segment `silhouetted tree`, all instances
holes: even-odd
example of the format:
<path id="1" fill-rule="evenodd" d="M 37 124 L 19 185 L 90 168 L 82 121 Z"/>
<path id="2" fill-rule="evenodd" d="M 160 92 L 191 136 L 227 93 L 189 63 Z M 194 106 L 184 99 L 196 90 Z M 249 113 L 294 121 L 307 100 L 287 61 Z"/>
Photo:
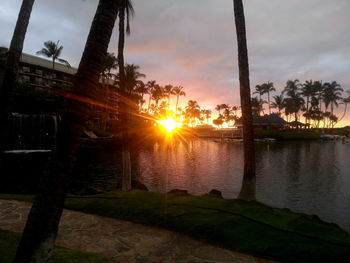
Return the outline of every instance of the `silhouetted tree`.
<path id="1" fill-rule="evenodd" d="M 255 154 L 254 141 L 253 124 L 251 104 L 249 73 L 248 52 L 247 48 L 246 33 L 244 11 L 242 0 L 233 0 L 234 6 L 234 11 L 238 49 L 238 59 L 239 73 L 240 91 L 242 114 L 243 131 L 244 151 L 244 170 L 242 186 L 239 197 L 245 200 L 255 200 L 256 177 L 255 170 Z"/>
<path id="2" fill-rule="evenodd" d="M 70 67 L 70 64 L 66 60 L 59 58 L 64 47 L 59 45 L 59 39 L 56 44 L 52 41 L 48 41 L 44 42 L 44 46 L 46 46 L 39 51 L 35 53 L 38 55 L 42 55 L 47 57 L 48 58 L 52 58 L 52 66 L 54 70 L 55 68 L 55 62 L 56 60 L 64 64 L 68 67 Z"/>
<path id="3" fill-rule="evenodd" d="M 89 104 L 95 102 L 96 94 L 98 92 L 99 76 L 103 66 L 103 62 L 113 30 L 114 23 L 117 17 L 120 1 L 112 0 L 100 0 L 90 31 L 79 67 L 73 83 L 72 92 L 69 96 L 70 100 L 62 117 L 62 121 L 59 126 L 56 149 L 53 151 L 51 160 L 49 170 L 42 179 L 39 188 L 39 193 L 36 197 L 31 210 L 16 254 L 15 263 L 26 263 L 31 262 L 40 263 L 47 262 L 51 256 L 65 199 L 72 180 L 71 175 L 81 142 L 81 138 L 85 137 L 85 132 L 92 114 Z"/>
<path id="4" fill-rule="evenodd" d="M 133 15 L 134 13 L 133 5 L 131 0 L 122 0 L 122 4 L 119 10 L 119 30 L 118 53 L 119 77 L 119 81 L 120 89 L 122 96 L 126 95 L 125 77 L 124 60 L 124 55 L 125 33 L 130 34 L 130 26 L 129 21 L 130 15 Z M 131 190 L 131 163 L 130 159 L 129 138 L 128 124 L 129 120 L 128 105 L 123 99 L 120 104 L 121 110 L 121 116 L 122 138 L 122 165 L 123 169 L 122 182 L 122 190 L 127 191 Z M 125 29 L 125 17 L 127 24 Z"/>
<path id="5" fill-rule="evenodd" d="M 178 107 L 179 97 L 182 96 L 186 96 L 186 94 L 183 90 L 183 87 L 181 86 L 178 86 L 174 87 L 173 91 L 175 96 L 177 97 L 176 104 L 175 113 L 177 116 Z"/>
<path id="6" fill-rule="evenodd" d="M 3 151 L 6 147 L 7 137 L 8 135 L 13 103 L 12 102 L 12 94 L 15 89 L 20 59 L 22 53 L 24 41 L 27 29 L 29 22 L 34 0 L 23 0 L 19 14 L 17 20 L 15 28 L 9 48 L 7 54 L 5 68 L 1 85 L 0 94 L 0 121 L 1 125 L 0 134 L 0 167 L 1 165 L 1 156 Z"/>

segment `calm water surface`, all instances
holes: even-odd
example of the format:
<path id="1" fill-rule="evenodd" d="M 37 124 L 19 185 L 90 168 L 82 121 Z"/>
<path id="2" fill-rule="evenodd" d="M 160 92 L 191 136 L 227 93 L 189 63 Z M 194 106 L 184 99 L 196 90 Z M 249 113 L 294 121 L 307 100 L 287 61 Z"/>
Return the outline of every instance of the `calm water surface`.
<path id="1" fill-rule="evenodd" d="M 256 144 L 257 158 L 257 200 L 274 207 L 289 208 L 294 211 L 317 215 L 325 221 L 337 223 L 345 229 L 350 232 L 350 143 L 314 141 L 310 142 L 290 142 L 260 143 Z M 211 140 L 193 140 L 168 143 L 157 143 L 150 147 L 139 151 L 138 156 L 140 179 L 151 191 L 164 192 L 174 189 L 186 189 L 190 193 L 196 195 L 207 193 L 213 189 L 220 190 L 225 198 L 236 198 L 241 186 L 243 170 L 243 146 L 239 143 L 217 143 Z"/>

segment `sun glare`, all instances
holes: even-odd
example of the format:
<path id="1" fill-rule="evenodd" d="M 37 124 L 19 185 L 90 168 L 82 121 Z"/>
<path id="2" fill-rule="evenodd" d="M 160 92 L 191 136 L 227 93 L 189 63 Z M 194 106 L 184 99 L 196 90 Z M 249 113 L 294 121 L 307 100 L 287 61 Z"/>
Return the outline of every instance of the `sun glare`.
<path id="1" fill-rule="evenodd" d="M 163 120 L 159 120 L 156 122 L 163 126 L 165 130 L 169 133 L 173 132 L 176 128 L 181 127 L 181 123 L 177 121 L 170 117 L 167 117 L 169 118 Z"/>

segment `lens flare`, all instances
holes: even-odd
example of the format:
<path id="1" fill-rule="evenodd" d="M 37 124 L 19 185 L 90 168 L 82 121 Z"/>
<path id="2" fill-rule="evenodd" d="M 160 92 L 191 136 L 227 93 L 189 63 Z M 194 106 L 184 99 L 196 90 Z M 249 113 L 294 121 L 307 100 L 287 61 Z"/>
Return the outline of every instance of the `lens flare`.
<path id="1" fill-rule="evenodd" d="M 166 118 L 168 119 L 161 120 L 157 120 L 157 124 L 158 123 L 163 126 L 165 130 L 169 133 L 173 132 L 176 128 L 181 127 L 182 124 L 174 119 L 170 117 Z"/>

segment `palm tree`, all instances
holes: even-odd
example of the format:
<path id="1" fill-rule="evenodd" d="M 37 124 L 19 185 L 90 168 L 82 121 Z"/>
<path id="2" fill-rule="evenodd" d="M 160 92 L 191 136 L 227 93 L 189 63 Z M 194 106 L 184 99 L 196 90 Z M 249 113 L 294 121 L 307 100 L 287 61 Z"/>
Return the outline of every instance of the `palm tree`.
<path id="1" fill-rule="evenodd" d="M 306 118 L 306 123 L 308 123 L 309 115 L 309 109 L 310 99 L 314 96 L 316 92 L 314 83 L 311 79 L 310 81 L 306 81 L 302 86 L 301 93 L 305 98 L 306 96 L 306 112 L 304 115 Z"/>
<path id="2" fill-rule="evenodd" d="M 263 105 L 266 101 L 263 101 L 262 98 L 263 93 L 264 95 L 264 90 L 265 90 L 263 85 L 256 85 L 255 89 L 256 91 L 252 93 L 254 94 L 258 94 L 259 96 L 259 102 L 261 105 L 261 109 L 263 114 L 264 114 L 264 110 Z M 260 116 L 260 111 L 259 114 Z"/>
<path id="3" fill-rule="evenodd" d="M 28 218 L 15 258 L 14 263 L 40 262 L 48 262 L 52 252 L 65 199 L 72 180 L 71 175 L 81 142 L 91 117 L 91 108 L 89 102 L 93 103 L 98 91 L 99 75 L 103 66 L 103 62 L 113 30 L 114 23 L 117 17 L 120 1 L 112 0 L 100 0 L 89 34 L 79 67 L 73 83 L 71 99 L 68 102 L 66 110 L 62 116 L 62 121 L 58 131 L 56 149 L 53 151 L 49 168 L 42 179 L 39 186 L 39 193 L 35 200 Z"/>
<path id="4" fill-rule="evenodd" d="M 350 90 L 348 90 L 345 92 L 349 94 L 349 96 L 345 98 L 342 98 L 342 102 L 345 106 L 344 105 L 344 110 L 343 115 L 339 118 L 339 122 L 345 117 L 347 110 L 347 106 L 350 102 Z"/>
<path id="5" fill-rule="evenodd" d="M 9 130 L 10 117 L 12 110 L 11 95 L 16 86 L 16 83 L 19 65 L 20 57 L 22 53 L 24 41 L 27 29 L 29 22 L 34 0 L 23 0 L 22 3 L 9 49 L 7 55 L 4 73 L 2 83 L 0 81 L 0 122 L 2 126 L 0 132 L 0 152 L 1 154 L 6 147 L 7 138 Z M 1 157 L 0 153 L 0 165 L 1 165 Z"/>
<path id="6" fill-rule="evenodd" d="M 294 114 L 294 117 L 295 121 L 298 121 L 298 114 L 304 107 L 304 100 L 301 96 L 300 88 L 301 86 L 298 79 L 294 79 L 296 80 L 288 80 L 282 94 L 282 96 L 285 92 L 289 97 L 284 99 L 285 105 L 285 111 L 286 115 L 293 114 Z"/>
<path id="7" fill-rule="evenodd" d="M 200 119 L 200 106 L 199 106 L 197 101 L 191 100 L 190 101 L 189 99 L 188 104 L 186 107 L 186 114 L 189 118 L 192 125 L 193 124 L 196 118 Z"/>
<path id="8" fill-rule="evenodd" d="M 327 109 L 330 104 L 331 110 L 331 116 L 335 114 L 333 114 L 334 110 L 334 106 L 337 107 L 338 107 L 338 100 L 339 102 L 342 98 L 341 95 L 343 91 L 343 90 L 340 86 L 336 81 L 331 82 L 333 83 L 325 83 L 324 86 L 325 86 L 324 91 L 323 98 L 325 105 L 327 111 Z M 332 120 L 331 123 L 332 129 L 334 125 L 334 123 Z"/>
<path id="9" fill-rule="evenodd" d="M 253 122 L 251 104 L 249 73 L 248 51 L 247 48 L 246 33 L 244 11 L 242 0 L 233 0 L 234 6 L 234 12 L 236 29 L 238 49 L 239 83 L 240 81 L 240 93 L 242 110 L 242 114 L 244 149 L 244 170 L 242 187 L 240 192 L 239 197 L 245 200 L 255 200 L 256 177 L 255 170 L 255 156 L 254 141 Z"/>
<path id="10" fill-rule="evenodd" d="M 261 94 L 267 94 L 268 96 L 268 102 L 269 114 L 271 114 L 270 99 L 270 92 L 275 91 L 277 90 L 274 88 L 274 84 L 273 83 L 268 81 L 267 83 L 262 84 L 262 91 L 263 93 Z"/>
<path id="11" fill-rule="evenodd" d="M 144 78 L 147 76 L 139 71 L 140 67 L 140 66 L 132 64 L 126 64 L 124 68 L 125 74 L 125 91 L 126 95 L 130 98 L 133 93 L 137 93 L 137 89 L 138 85 L 140 82 L 141 81 L 140 78 Z"/>
<path id="12" fill-rule="evenodd" d="M 286 86 L 283 91 L 282 94 L 286 93 L 287 95 L 291 97 L 298 93 L 299 93 L 299 89 L 301 85 L 298 79 L 294 79 L 296 80 L 288 80 L 286 84 Z"/>
<path id="13" fill-rule="evenodd" d="M 174 94 L 173 90 L 173 86 L 169 84 L 165 86 L 164 87 L 163 92 L 164 90 L 164 94 L 167 98 L 168 100 L 168 108 L 169 110 L 170 102 L 170 96 Z"/>
<path id="14" fill-rule="evenodd" d="M 131 0 L 122 0 L 122 4 L 119 8 L 119 30 L 118 53 L 119 75 L 119 82 L 120 88 L 122 95 L 126 94 L 125 78 L 124 57 L 125 31 L 129 36 L 130 32 L 130 25 L 129 21 L 130 15 L 134 14 L 133 6 Z M 127 191 L 131 190 L 131 166 L 129 145 L 128 142 L 129 138 L 128 123 L 129 122 L 128 105 L 122 102 L 120 105 L 121 109 L 121 115 L 122 137 L 123 137 L 122 144 L 122 161 L 123 165 L 122 188 L 123 191 Z M 127 24 L 125 29 L 125 17 Z M 124 16 L 126 12 L 126 17 Z"/>
<path id="15" fill-rule="evenodd" d="M 173 90 L 174 94 L 177 98 L 176 102 L 175 115 L 177 114 L 178 103 L 180 95 L 181 96 L 186 96 L 186 94 L 183 90 L 183 87 L 181 86 L 177 86 L 173 88 Z"/>
<path id="16" fill-rule="evenodd" d="M 220 104 L 216 106 L 215 109 L 216 110 L 220 113 L 218 114 L 221 115 L 222 104 Z"/>
<path id="17" fill-rule="evenodd" d="M 233 111 L 235 116 L 238 117 L 237 111 L 239 110 L 239 106 L 234 106 L 236 105 L 232 106 L 232 111 Z"/>
<path id="18" fill-rule="evenodd" d="M 42 55 L 47 57 L 48 58 L 52 58 L 52 63 L 53 71 L 55 68 L 55 62 L 56 60 L 64 64 L 68 67 L 70 67 L 70 64 L 66 60 L 59 58 L 63 49 L 63 46 L 59 46 L 59 39 L 56 44 L 52 41 L 48 41 L 44 42 L 44 46 L 46 46 L 39 51 L 35 53 L 38 55 Z"/>
<path id="19" fill-rule="evenodd" d="M 259 101 L 258 97 L 253 97 L 252 99 L 251 97 L 251 102 L 252 114 L 255 116 L 259 116 L 261 111 L 262 105 L 261 107 L 260 99 Z"/>
<path id="20" fill-rule="evenodd" d="M 211 110 L 201 110 L 201 112 L 205 117 L 207 121 L 207 124 L 209 124 L 209 119 L 211 116 L 211 112 L 212 114 Z"/>
<path id="21" fill-rule="evenodd" d="M 153 81 L 148 81 L 146 85 L 148 89 L 149 98 L 148 107 L 148 111 L 149 111 L 151 103 L 152 97 L 152 93 L 156 86 L 158 85 L 155 80 L 151 80 Z"/>
<path id="22" fill-rule="evenodd" d="M 301 94 L 297 93 L 293 95 L 292 95 L 289 97 L 284 99 L 285 113 L 287 115 L 294 114 L 294 119 L 297 123 L 298 119 L 298 113 L 303 109 L 304 105 L 304 99 L 299 95 Z"/>
<path id="23" fill-rule="evenodd" d="M 274 101 L 271 103 L 271 107 L 274 108 L 278 109 L 278 112 L 280 116 L 281 114 L 282 109 L 283 111 L 284 105 L 284 101 L 283 94 L 279 95 L 273 96 Z"/>
<path id="24" fill-rule="evenodd" d="M 138 81 L 136 89 L 136 92 L 141 95 L 140 106 L 141 112 L 143 107 L 142 107 L 145 102 L 144 97 L 145 94 L 149 94 L 149 89 L 147 85 L 142 81 L 140 81 L 142 80 Z"/>
<path id="25" fill-rule="evenodd" d="M 158 105 L 159 101 L 165 97 L 167 96 L 164 94 L 164 90 L 160 85 L 156 84 L 153 89 L 151 95 L 153 100 L 154 100 L 156 104 L 155 105 L 157 109 Z"/>
<path id="26" fill-rule="evenodd" d="M 110 72 L 113 70 L 117 69 L 118 67 L 118 61 L 114 54 L 115 53 L 108 53 L 107 51 L 107 53 L 104 60 L 103 67 L 101 74 L 101 77 L 104 79 L 112 78 L 114 75 Z"/>

